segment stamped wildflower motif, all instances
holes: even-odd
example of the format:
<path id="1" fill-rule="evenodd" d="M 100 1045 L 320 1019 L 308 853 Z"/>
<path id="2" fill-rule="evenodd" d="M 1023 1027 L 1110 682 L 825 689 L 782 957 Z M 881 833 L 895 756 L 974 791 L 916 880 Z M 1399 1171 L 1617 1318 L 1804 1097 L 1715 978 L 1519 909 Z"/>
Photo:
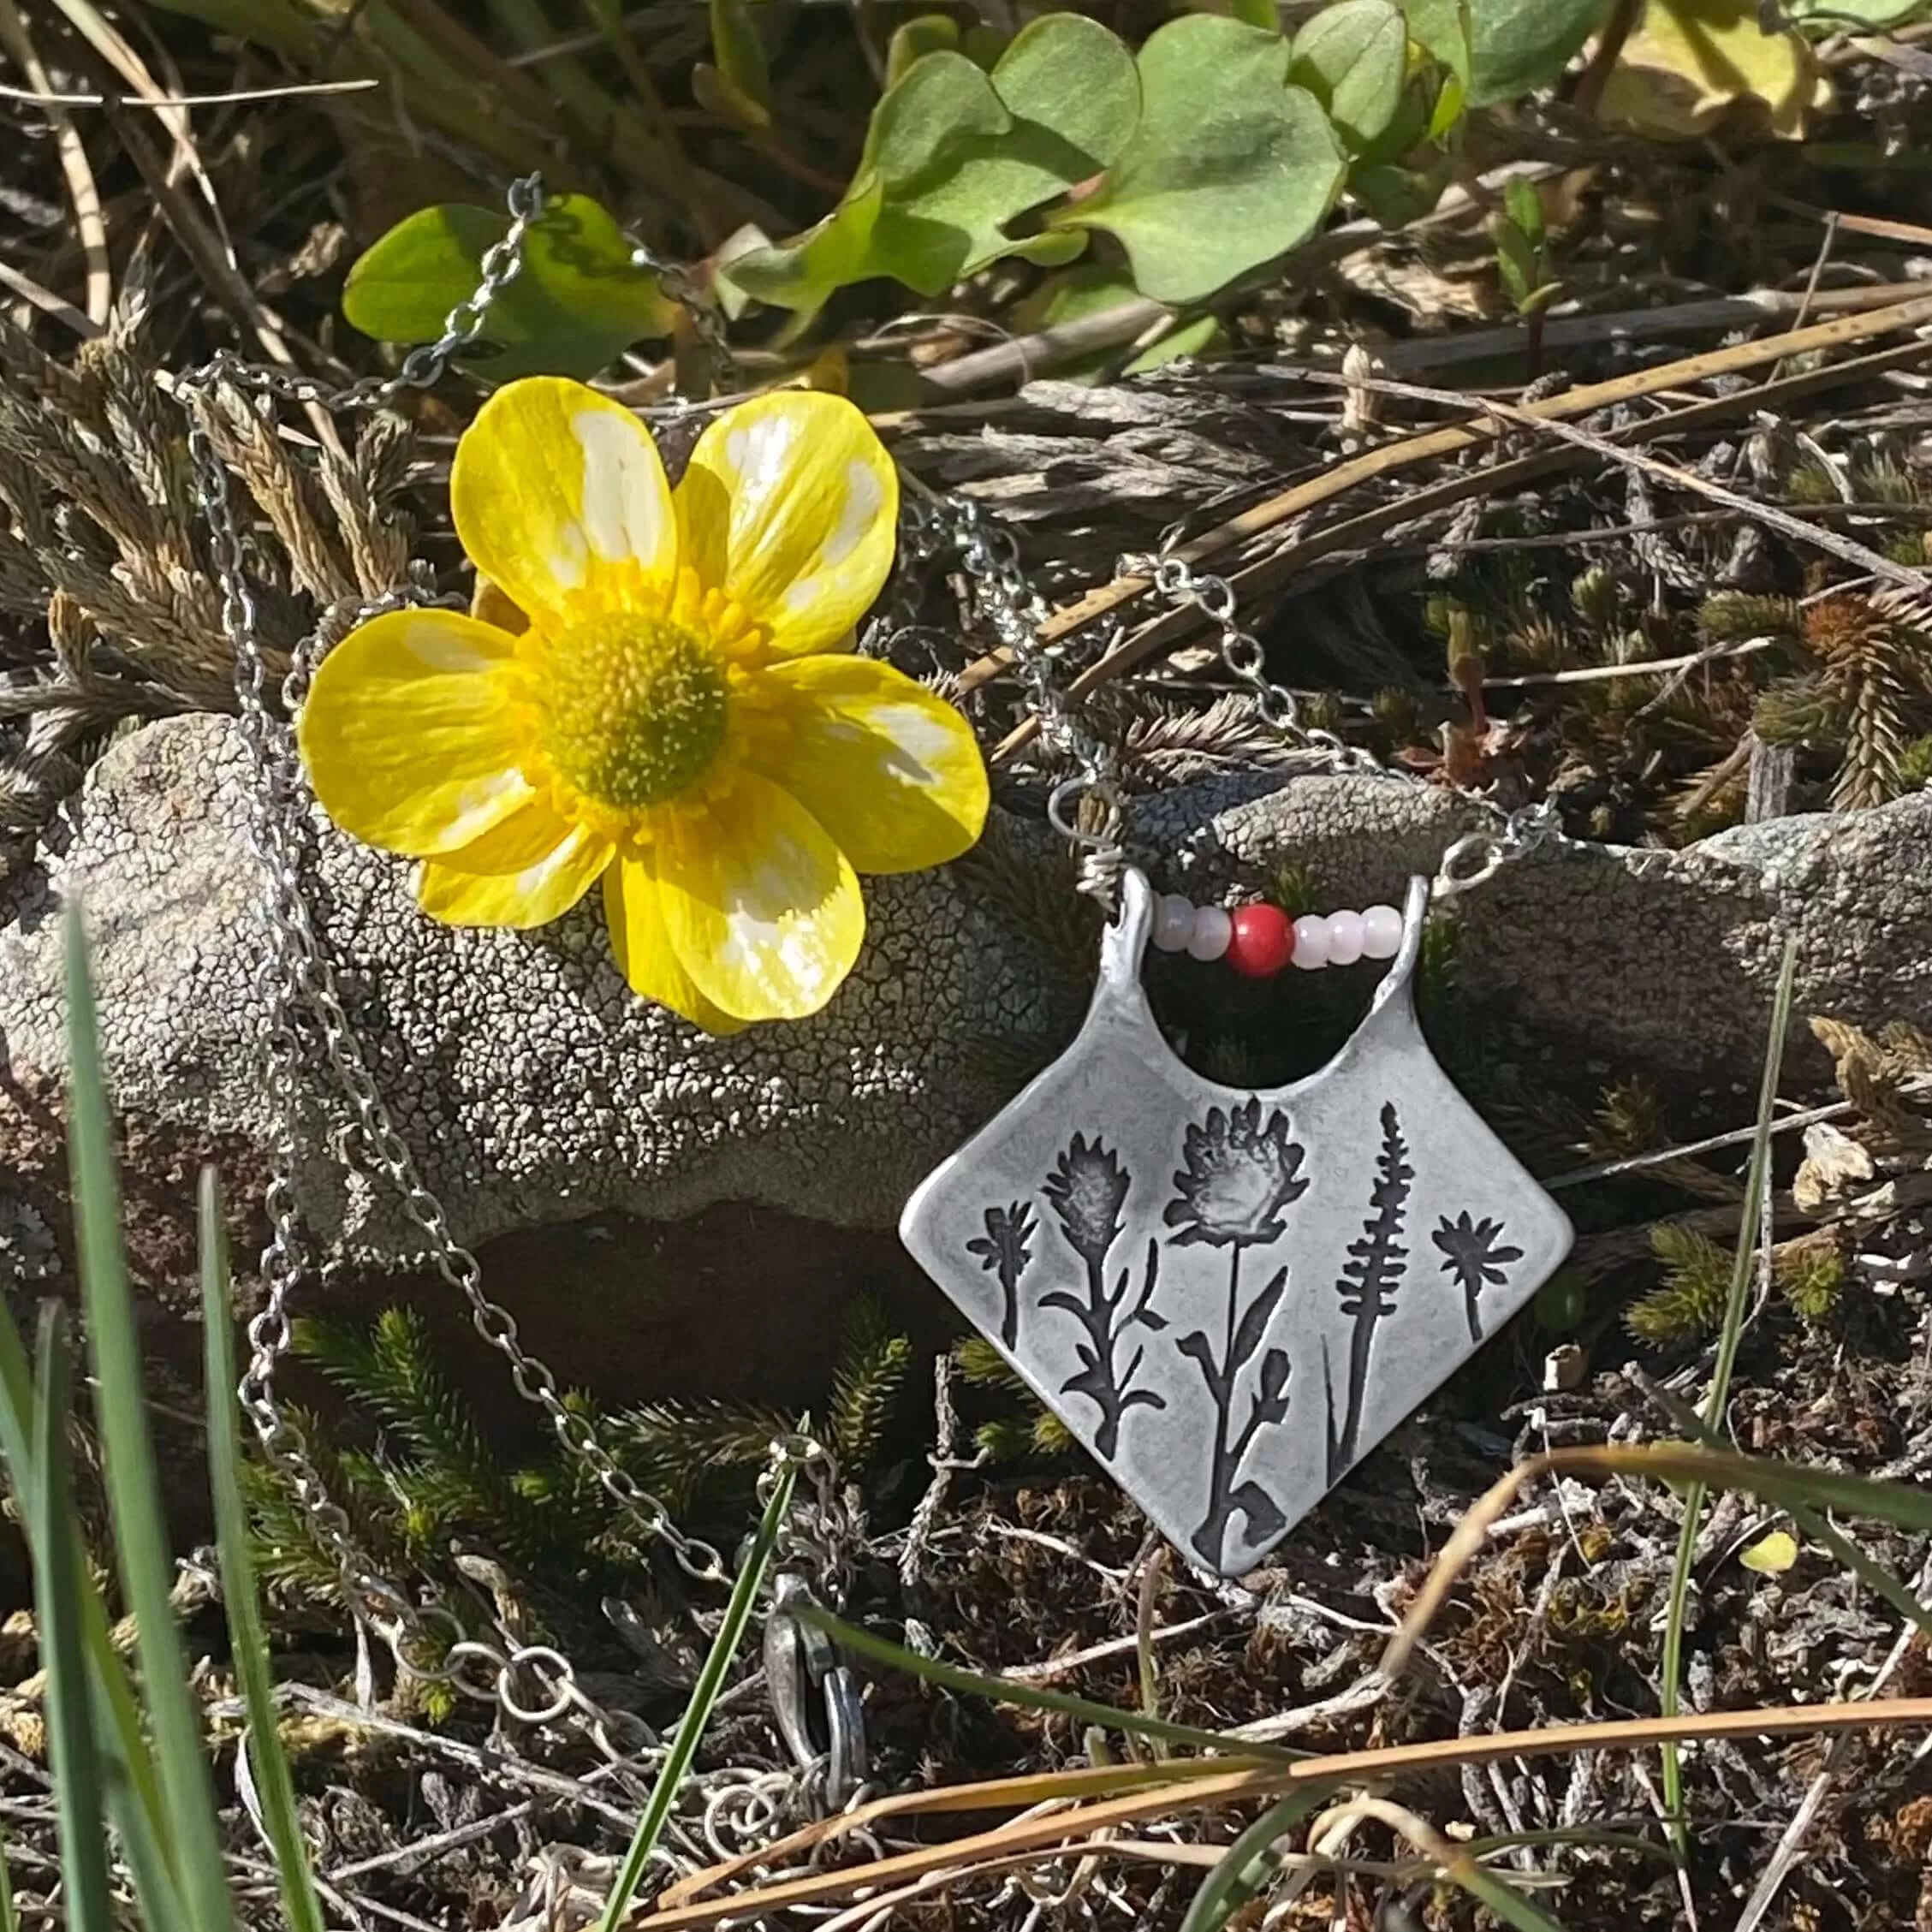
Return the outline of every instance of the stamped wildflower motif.
<path id="1" fill-rule="evenodd" d="M 1477 1222 L 1466 1210 L 1452 1221 L 1446 1214 L 1430 1238 L 1444 1257 L 1440 1265 L 1443 1272 L 1453 1275 L 1463 1291 L 1466 1326 L 1472 1344 L 1483 1340 L 1477 1304 L 1484 1287 L 1501 1287 L 1507 1281 L 1508 1265 L 1524 1257 L 1521 1247 L 1500 1245 L 1505 1229 L 1502 1222 L 1487 1217 Z"/>
<path id="2" fill-rule="evenodd" d="M 1135 1386 L 1146 1349 L 1138 1345 L 1123 1367 L 1116 1365 L 1115 1355 L 1128 1330 L 1138 1325 L 1156 1332 L 1165 1328 L 1165 1319 L 1150 1305 L 1158 1281 L 1158 1241 L 1150 1239 L 1139 1293 L 1128 1308 L 1132 1271 L 1124 1267 L 1111 1291 L 1107 1281 L 1109 1255 L 1122 1233 L 1124 1211 L 1132 1177 L 1099 1138 L 1074 1133 L 1044 1184 L 1043 1192 L 1059 1223 L 1062 1237 L 1084 1264 L 1085 1296 L 1056 1288 L 1041 1297 L 1040 1306 L 1073 1316 L 1086 1332 L 1076 1352 L 1080 1368 L 1061 1385 L 1062 1394 L 1079 1394 L 1093 1404 L 1100 1417 L 1094 1448 L 1104 1460 L 1117 1454 L 1123 1421 L 1134 1407 L 1165 1408 L 1165 1398 L 1150 1388 Z"/>
<path id="3" fill-rule="evenodd" d="M 1264 1119 L 1257 1098 L 1243 1107 L 1210 1109 L 1202 1122 L 1187 1126 L 1183 1142 L 1183 1168 L 1173 1176 L 1176 1192 L 1164 1210 L 1167 1224 L 1181 1228 L 1174 1245 L 1204 1244 L 1228 1251 L 1224 1333 L 1219 1353 L 1204 1329 L 1180 1336 L 1175 1346 L 1198 1369 L 1214 1406 L 1216 1424 L 1207 1509 L 1192 1539 L 1196 1550 L 1209 1564 L 1219 1566 L 1234 1516 L 1244 1515 L 1250 1543 L 1267 1543 L 1287 1525 L 1282 1509 L 1266 1488 L 1241 1471 L 1262 1429 L 1285 1422 L 1289 1408 L 1290 1357 L 1277 1346 L 1263 1356 L 1247 1416 L 1237 1431 L 1233 1420 L 1243 1370 L 1261 1348 L 1288 1285 L 1288 1269 L 1281 1267 L 1244 1309 L 1239 1275 L 1244 1250 L 1275 1243 L 1287 1232 L 1282 1212 L 1305 1192 L 1309 1184 L 1299 1174 L 1305 1149 L 1289 1139 L 1289 1116 L 1278 1108 Z"/>
<path id="4" fill-rule="evenodd" d="M 983 1268 L 995 1274 L 1002 1288 L 1001 1341 L 1009 1350 L 1018 1345 L 1020 1315 L 1018 1287 L 1031 1257 L 1031 1243 L 1035 1229 L 1031 1208 L 1023 1202 L 986 1208 L 983 1219 L 985 1234 L 966 1242 L 967 1251 L 980 1259 Z"/>
<path id="5" fill-rule="evenodd" d="M 1337 1482 L 1361 1453 L 1360 1430 L 1376 1328 L 1394 1311 L 1409 1254 L 1402 1240 L 1405 1214 L 1417 1179 L 1396 1106 L 1388 1102 L 1380 1109 L 1382 1144 L 1368 1216 L 1335 1285 L 1343 1313 L 1352 1317 L 1345 1413 L 1338 1429 L 1334 1418 L 1335 1399 L 1331 1383 L 1329 1392 L 1328 1470 L 1329 1482 Z"/>
<path id="6" fill-rule="evenodd" d="M 388 612 L 356 629 L 320 663 L 297 729 L 316 796 L 342 830 L 420 863 L 416 896 L 425 912 L 450 924 L 536 927 L 559 918 L 600 883 L 615 954 L 633 989 L 716 1033 L 820 1010 L 854 965 L 865 927 L 857 874 L 917 871 L 957 857 L 978 838 L 988 805 L 987 776 L 972 733 L 957 710 L 892 667 L 849 654 L 851 631 L 883 588 L 895 549 L 896 472 L 864 416 L 843 398 L 805 391 L 765 395 L 724 412 L 701 435 L 675 493 L 645 425 L 613 400 L 573 382 L 538 377 L 506 384 L 485 403 L 457 445 L 450 486 L 454 523 L 498 624 L 435 608 Z"/>

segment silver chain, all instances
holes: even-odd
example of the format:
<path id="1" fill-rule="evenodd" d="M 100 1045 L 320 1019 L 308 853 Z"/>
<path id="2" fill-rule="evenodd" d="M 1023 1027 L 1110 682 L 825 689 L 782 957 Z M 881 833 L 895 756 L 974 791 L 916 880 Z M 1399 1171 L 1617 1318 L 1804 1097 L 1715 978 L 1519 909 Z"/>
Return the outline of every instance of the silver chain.
<path id="1" fill-rule="evenodd" d="M 312 802 L 292 731 L 324 635 L 296 651 L 271 704 L 274 674 L 262 645 L 229 480 L 207 422 L 228 390 L 341 410 L 382 407 L 408 389 L 429 386 L 479 333 L 490 306 L 522 270 L 526 236 L 544 207 L 541 183 L 533 175 L 512 185 L 509 231 L 484 255 L 478 288 L 449 313 L 438 340 L 410 351 L 395 375 L 332 389 L 312 379 L 247 365 L 225 350 L 180 379 L 195 489 L 208 526 L 223 634 L 232 651 L 241 738 L 253 772 L 247 836 L 263 875 L 270 1006 L 264 1073 L 270 1120 L 270 1174 L 264 1196 L 271 1235 L 260 1259 L 265 1301 L 248 1326 L 249 1360 L 237 1394 L 265 1453 L 285 1477 L 316 1539 L 335 1566 L 347 1605 L 385 1643 L 400 1672 L 496 1704 L 510 1720 L 546 1724 L 574 1710 L 613 1762 L 624 1757 L 609 1735 L 615 1722 L 580 1690 L 571 1662 L 552 1646 L 509 1641 L 502 1647 L 470 1637 L 451 1610 L 419 1603 L 383 1573 L 360 1547 L 347 1513 L 330 1495 L 306 1440 L 276 1396 L 276 1373 L 291 1343 L 289 1303 L 316 1261 L 294 1186 L 306 1065 L 320 1057 L 348 1107 L 355 1162 L 394 1187 L 439 1275 L 466 1298 L 477 1333 L 508 1360 L 517 1394 L 544 1413 L 563 1449 L 587 1467 L 606 1495 L 698 1581 L 728 1584 L 731 1576 L 717 1549 L 681 1531 L 668 1509 L 614 1459 L 587 1419 L 565 1404 L 552 1371 L 522 1346 L 515 1317 L 486 1294 L 477 1257 L 457 1239 L 378 1090 L 304 890 L 305 862 L 313 839 Z M 331 613 L 322 629 L 337 633 L 385 612 L 438 600 L 408 586 Z M 800 1437 L 774 1442 L 772 1464 L 818 1468 L 822 1496 L 830 1478 L 824 1449 Z M 805 1570 L 822 1576 L 834 1560 L 824 1543 L 830 1516 L 822 1502 L 803 1537 Z"/>
<path id="2" fill-rule="evenodd" d="M 1110 903 L 1123 863 L 1122 812 L 1112 752 L 1081 719 L 1060 681 L 1061 651 L 1041 642 L 1039 632 L 1049 609 L 1020 567 L 1017 539 L 972 499 L 950 496 L 909 508 L 913 527 L 929 548 L 934 530 L 945 531 L 955 542 L 978 609 L 1014 659 L 1043 744 L 1077 767 L 1049 795 L 1047 815 L 1057 831 L 1084 849 L 1080 887 Z M 1295 693 L 1268 676 L 1264 645 L 1239 621 L 1238 597 L 1230 581 L 1173 556 L 1122 556 L 1116 574 L 1143 577 L 1169 608 L 1198 609 L 1218 630 L 1217 653 L 1224 669 L 1247 691 L 1258 716 L 1297 751 L 1311 754 L 1331 772 L 1376 776 L 1403 782 L 1424 783 L 1325 728 L 1305 726 Z M 1454 840 L 1442 854 L 1433 889 L 1436 899 L 1451 899 L 1489 881 L 1500 869 L 1560 835 L 1555 804 L 1546 798 L 1507 811 L 1478 794 L 1460 793 L 1495 817 L 1496 824 Z M 1098 800 L 1100 823 L 1082 825 L 1071 816 L 1071 805 L 1089 799 Z"/>

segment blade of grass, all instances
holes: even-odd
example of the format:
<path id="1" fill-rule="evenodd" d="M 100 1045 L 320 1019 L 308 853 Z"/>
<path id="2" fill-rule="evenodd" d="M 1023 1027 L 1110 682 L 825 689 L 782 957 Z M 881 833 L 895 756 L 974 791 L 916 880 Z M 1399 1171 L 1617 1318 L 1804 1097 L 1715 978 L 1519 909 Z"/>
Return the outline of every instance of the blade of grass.
<path id="1" fill-rule="evenodd" d="M 1283 1862 L 1277 1845 L 1284 1834 L 1325 1802 L 1340 1788 L 1340 1780 L 1313 1785 L 1305 1790 L 1290 1792 L 1270 1806 L 1235 1839 L 1219 1864 L 1208 1875 L 1191 1902 L 1180 1932 L 1220 1932 L 1234 1917 L 1265 1893 L 1280 1873 Z"/>
<path id="2" fill-rule="evenodd" d="M 1886 1600 L 1929 1638 L 1932 1639 L 1932 1608 L 1922 1603 L 1902 1580 L 1866 1555 L 1824 1515 L 1807 1503 L 1795 1501 L 1783 1506 L 1804 1538 L 1822 1543 L 1869 1588 Z M 1671 1418 L 1673 1424 L 1702 1446 L 1721 1448 L 1725 1440 L 1720 1432 L 1709 1427 L 1696 1410 L 1667 1388 L 1645 1381 L 1645 1392 Z"/>
<path id="3" fill-rule="evenodd" d="M 181 1923 L 164 1837 L 164 1811 L 158 1780 L 124 1662 L 114 1646 L 104 1605 L 92 1577 L 83 1572 L 80 1580 L 83 1633 L 94 1692 L 96 1726 L 106 1725 L 106 1734 L 97 1738 L 110 1807 L 142 1905 L 143 1915 L 149 1925 L 167 1926 Z M 18 1495 L 27 1500 L 35 1494 L 39 1464 L 36 1447 L 40 1412 L 23 1343 L 3 1301 L 0 1303 L 0 1442 Z M 39 1526 L 31 1504 L 23 1507 L 22 1527 L 32 1553 L 39 1553 Z"/>
<path id="4" fill-rule="evenodd" d="M 199 1203 L 200 1272 L 204 1324 L 210 1472 L 223 1597 L 234 1656 L 246 1701 L 255 1778 L 265 1829 L 274 1849 L 284 1912 L 290 1932 L 324 1932 L 324 1922 L 296 1808 L 294 1782 L 282 1742 L 266 1631 L 261 1614 L 241 1481 L 241 1445 L 235 1392 L 237 1382 L 229 1260 L 218 1179 L 211 1167 L 202 1171 Z"/>
<path id="5" fill-rule="evenodd" d="M 66 1430 L 72 1402 L 60 1306 L 50 1303 L 43 1311 L 39 1341 L 39 1406 L 35 1445 L 39 1478 L 31 1500 L 36 1520 L 37 1618 L 45 1680 L 49 1742 L 58 1818 L 64 1923 L 74 1932 L 115 1932 L 106 1840 L 106 1814 L 86 1662 L 80 1604 L 81 1560 Z"/>
<path id="6" fill-rule="evenodd" d="M 796 1467 L 788 1461 L 778 1470 L 751 1549 L 741 1566 L 722 1621 L 689 1698 L 599 1923 L 599 1932 L 617 1932 L 634 1897 L 723 1686 L 724 1676 L 746 1632 L 795 1486 Z"/>
<path id="7" fill-rule="evenodd" d="M 1028 1683 L 981 1673 L 918 1654 L 872 1632 L 848 1624 L 817 1605 L 805 1605 L 797 1612 L 801 1620 L 820 1629 L 844 1649 L 952 1690 L 1029 1709 L 1050 1712 L 1139 1736 L 1275 1763 L 1297 1763 L 1308 1755 L 1174 1722 Z"/>
<path id="8" fill-rule="evenodd" d="M 10 1869 L 3 1847 L 0 1847 L 0 1932 L 20 1932 L 20 1920 L 13 1893 Z"/>
<path id="9" fill-rule="evenodd" d="M 1798 944 L 1794 935 L 1786 939 L 1773 1008 L 1736 1250 L 1715 1364 L 1703 1413 L 1708 1429 L 1721 1430 L 1742 1331 L 1769 1182 L 1772 1131 L 1792 1004 Z M 1661 1662 L 1661 1711 L 1667 1717 L 1679 1712 L 1686 1608 L 1706 1492 L 1699 1484 L 1687 1493 L 1669 1591 Z M 1673 1743 L 1664 1747 L 1662 1760 L 1663 1808 L 1668 1831 L 1680 1864 L 1688 1852 L 1688 1831 L 1683 1811 L 1684 1792 L 1680 1752 Z"/>
<path id="10" fill-rule="evenodd" d="M 136 1621 L 137 1647 L 166 1812 L 166 1844 L 172 1848 L 185 1925 L 194 1932 L 232 1932 L 233 1911 L 218 1837 L 216 1798 L 169 1590 L 173 1569 L 160 1489 L 147 1430 L 138 1330 L 122 1245 L 119 1193 L 82 911 L 69 901 L 63 931 L 71 1092 L 68 1138 L 79 1263 L 105 1460 L 106 1485 L 123 1594 Z"/>

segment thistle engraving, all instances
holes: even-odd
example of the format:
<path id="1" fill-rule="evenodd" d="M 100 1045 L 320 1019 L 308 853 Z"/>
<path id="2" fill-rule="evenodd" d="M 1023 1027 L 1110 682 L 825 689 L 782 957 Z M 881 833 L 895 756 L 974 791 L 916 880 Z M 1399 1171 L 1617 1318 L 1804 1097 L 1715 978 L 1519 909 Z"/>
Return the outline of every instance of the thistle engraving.
<path id="1" fill-rule="evenodd" d="M 1176 1246 L 1201 1243 L 1228 1251 L 1228 1267 L 1222 1344 L 1218 1356 L 1205 1330 L 1195 1329 L 1180 1338 L 1175 1346 L 1198 1369 L 1214 1406 L 1216 1418 L 1207 1510 L 1192 1538 L 1194 1549 L 1210 1566 L 1222 1566 L 1228 1531 L 1237 1513 L 1245 1517 L 1249 1543 L 1269 1543 L 1287 1526 L 1280 1502 L 1260 1482 L 1242 1477 L 1243 1465 L 1262 1429 L 1281 1424 L 1288 1415 L 1291 1360 L 1285 1349 L 1272 1347 L 1263 1358 L 1246 1418 L 1237 1434 L 1230 1436 L 1242 1370 L 1261 1347 L 1287 1289 L 1288 1269 L 1280 1268 L 1245 1309 L 1241 1306 L 1240 1272 L 1243 1251 L 1271 1245 L 1287 1232 L 1282 1213 L 1310 1185 L 1299 1174 L 1305 1150 L 1290 1139 L 1288 1115 L 1277 1108 L 1263 1121 L 1258 1098 L 1233 1109 L 1211 1109 L 1200 1125 L 1189 1124 L 1185 1136 L 1182 1168 L 1174 1175 L 1176 1192 L 1164 1213 Z"/>
<path id="2" fill-rule="evenodd" d="M 1085 1298 L 1058 1288 L 1040 1296 L 1039 1307 L 1069 1313 L 1085 1330 L 1085 1339 L 1075 1347 L 1081 1368 L 1061 1384 L 1061 1394 L 1079 1395 L 1093 1404 L 1100 1418 L 1095 1439 L 1095 1452 L 1105 1461 L 1116 1457 L 1123 1419 L 1134 1407 L 1165 1408 L 1165 1396 L 1135 1382 L 1145 1356 L 1145 1344 L 1137 1346 L 1123 1368 L 1117 1368 L 1115 1356 L 1128 1330 L 1137 1325 L 1158 1332 L 1167 1323 L 1151 1305 L 1159 1273 L 1159 1241 L 1150 1238 L 1140 1293 L 1127 1309 L 1132 1269 L 1123 1267 L 1111 1293 L 1106 1285 L 1109 1255 L 1121 1234 L 1132 1177 L 1101 1139 L 1074 1133 L 1043 1187 L 1066 1242 L 1084 1264 Z"/>

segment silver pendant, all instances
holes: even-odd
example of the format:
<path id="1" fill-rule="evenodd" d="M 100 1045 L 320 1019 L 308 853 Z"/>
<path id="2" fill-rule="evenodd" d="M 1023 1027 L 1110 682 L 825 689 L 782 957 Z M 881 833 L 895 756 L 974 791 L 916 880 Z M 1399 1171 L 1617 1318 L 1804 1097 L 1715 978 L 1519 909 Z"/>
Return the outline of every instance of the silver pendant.
<path id="1" fill-rule="evenodd" d="M 1287 1087 L 1249 1092 L 1218 1086 L 1183 1065 L 1158 1031 L 1139 984 L 1153 896 L 1142 873 L 1124 874 L 1121 917 L 1106 930 L 1097 985 L 1082 1031 L 1067 1052 L 915 1191 L 901 1219 L 901 1239 L 933 1278 L 1178 1548 L 1225 1576 L 1246 1572 L 1376 1444 L 1527 1301 L 1560 1263 L 1573 1239 L 1568 1219 L 1474 1112 L 1429 1051 L 1415 1017 L 1412 987 L 1430 887 L 1411 880 L 1401 946 L 1358 1029 L 1326 1067 Z"/>

